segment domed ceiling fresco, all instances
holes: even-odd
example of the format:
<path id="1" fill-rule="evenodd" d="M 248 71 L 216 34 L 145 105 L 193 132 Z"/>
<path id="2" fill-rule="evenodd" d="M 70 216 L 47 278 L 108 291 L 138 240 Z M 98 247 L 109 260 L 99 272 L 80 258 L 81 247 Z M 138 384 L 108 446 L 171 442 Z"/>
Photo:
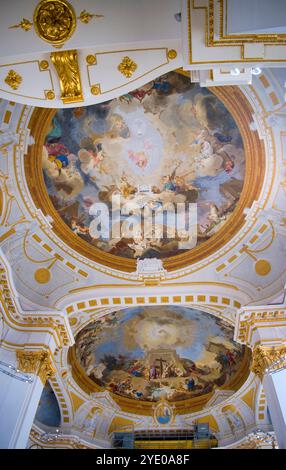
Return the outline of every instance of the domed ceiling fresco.
<path id="1" fill-rule="evenodd" d="M 85 374 L 96 384 L 107 389 L 116 395 L 143 401 L 156 401 L 166 399 L 173 402 L 201 396 L 212 392 L 215 388 L 229 385 L 240 373 L 247 349 L 233 341 L 233 328 L 223 321 L 210 314 L 190 308 L 178 306 L 153 307 L 136 307 L 115 312 L 90 324 L 80 331 L 76 338 L 75 351 L 75 359 L 80 365 Z"/>
<path id="2" fill-rule="evenodd" d="M 245 170 L 245 154 L 240 132 L 232 116 L 218 97 L 209 90 L 190 83 L 189 78 L 175 72 L 171 72 L 128 94 L 112 100 L 88 107 L 60 110 L 54 115 L 44 142 L 42 166 L 46 187 L 54 208 L 72 232 L 93 247 L 113 255 L 131 259 L 151 257 L 166 258 L 182 253 L 210 239 L 228 220 L 234 211 L 243 189 Z M 183 219 L 180 225 L 175 217 L 180 208 Z M 190 226 L 196 229 L 190 237 Z"/>

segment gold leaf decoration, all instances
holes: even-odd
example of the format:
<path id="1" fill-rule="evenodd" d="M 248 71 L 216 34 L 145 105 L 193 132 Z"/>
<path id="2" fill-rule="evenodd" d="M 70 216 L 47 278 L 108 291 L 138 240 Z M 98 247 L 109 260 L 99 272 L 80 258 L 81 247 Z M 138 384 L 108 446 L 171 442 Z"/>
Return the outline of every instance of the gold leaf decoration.
<path id="1" fill-rule="evenodd" d="M 270 367 L 274 362 L 278 360 L 282 357 L 286 355 L 286 347 L 276 347 L 268 348 L 261 346 L 256 346 L 253 351 L 253 355 L 252 362 L 250 369 L 256 375 L 262 380 L 265 372 L 265 369 Z"/>
<path id="2" fill-rule="evenodd" d="M 43 384 L 55 374 L 55 370 L 52 365 L 50 357 L 48 351 L 34 351 L 18 350 L 16 353 L 18 366 L 19 370 L 25 373 L 30 373 L 37 374 L 41 380 Z"/>
<path id="3" fill-rule="evenodd" d="M 75 31 L 76 25 L 76 15 L 72 6 L 65 0 L 43 0 L 38 5 L 34 13 L 34 24 L 35 30 L 39 37 L 45 41 L 54 45 L 60 45 L 69 39 Z"/>
<path id="4" fill-rule="evenodd" d="M 137 65 L 132 59 L 127 56 L 125 57 L 124 57 L 118 67 L 118 69 L 125 77 L 130 78 L 136 70 L 137 69 Z"/>
<path id="5" fill-rule="evenodd" d="M 255 270 L 255 272 L 260 276 L 266 276 L 270 273 L 272 266 L 271 268 L 271 264 L 269 261 L 262 259 L 257 261 L 256 262 L 254 266 Z"/>
<path id="6" fill-rule="evenodd" d="M 7 75 L 5 79 L 5 83 L 9 86 L 14 90 L 17 90 L 21 84 L 23 80 L 21 76 L 16 71 L 12 70 L 10 70 Z"/>
<path id="7" fill-rule="evenodd" d="M 41 70 L 47 70 L 49 67 L 49 62 L 45 60 L 42 60 L 39 65 Z"/>
<path id="8" fill-rule="evenodd" d="M 91 92 L 93 95 L 97 95 L 101 93 L 101 89 L 99 84 L 95 85 L 94 84 L 91 88 Z"/>
<path id="9" fill-rule="evenodd" d="M 88 65 L 92 65 L 96 64 L 96 56 L 91 54 L 86 57 L 86 61 Z"/>
<path id="10" fill-rule="evenodd" d="M 13 29 L 20 28 L 27 32 L 28 31 L 30 31 L 33 25 L 33 23 L 28 20 L 29 19 L 23 18 L 21 22 L 18 24 L 10 26 L 9 29 Z"/>
<path id="11" fill-rule="evenodd" d="M 105 15 L 92 14 L 88 12 L 85 10 L 83 10 L 78 18 L 82 23 L 87 24 L 94 18 L 103 18 L 104 16 Z"/>
<path id="12" fill-rule="evenodd" d="M 167 54 L 168 58 L 172 60 L 176 58 L 177 57 L 177 53 L 176 50 L 172 49 L 170 50 L 168 50 Z"/>
<path id="13" fill-rule="evenodd" d="M 70 103 L 75 103 L 83 101 L 83 95 L 79 68 L 76 50 L 69 50 L 71 51 L 55 52 L 51 54 L 51 59 L 56 69 L 59 78 L 61 91 L 61 98 L 65 104 Z"/>
<path id="14" fill-rule="evenodd" d="M 46 90 L 45 94 L 47 99 L 50 100 L 51 100 L 55 99 L 55 95 L 54 91 L 50 90 Z"/>
<path id="15" fill-rule="evenodd" d="M 55 374 L 55 370 L 48 355 L 48 353 L 46 353 L 41 362 L 41 364 L 40 369 L 38 374 L 43 384 L 45 384 L 47 380 L 48 380 L 54 376 Z"/>
<path id="16" fill-rule="evenodd" d="M 35 281 L 40 284 L 46 284 L 50 281 L 51 277 L 51 273 L 50 273 L 49 269 L 45 268 L 39 268 L 39 269 L 35 271 L 34 276 Z M 48 99 L 49 99 L 47 95 L 46 95 Z"/>

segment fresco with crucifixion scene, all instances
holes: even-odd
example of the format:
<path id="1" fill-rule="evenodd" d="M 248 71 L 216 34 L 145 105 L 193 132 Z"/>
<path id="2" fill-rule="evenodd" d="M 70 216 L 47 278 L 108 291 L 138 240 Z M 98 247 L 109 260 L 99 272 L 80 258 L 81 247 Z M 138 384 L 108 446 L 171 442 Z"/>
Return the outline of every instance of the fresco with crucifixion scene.
<path id="1" fill-rule="evenodd" d="M 206 394 L 230 382 L 238 372 L 244 353 L 244 347 L 233 341 L 233 327 L 212 315 L 195 309 L 179 306 L 152 307 L 136 307 L 114 312 L 88 325 L 77 335 L 75 348 L 77 361 L 89 377 L 98 385 L 116 394 L 138 400 L 155 401 L 165 398 L 171 401 L 182 400 Z"/>
<path id="2" fill-rule="evenodd" d="M 62 219 L 77 236 L 96 248 L 111 254 L 127 258 L 165 258 L 179 254 L 208 240 L 225 224 L 235 210 L 243 188 L 245 169 L 245 153 L 239 129 L 230 113 L 216 95 L 207 89 L 191 83 L 189 78 L 175 72 L 169 72 L 139 89 L 112 100 L 88 107 L 59 110 L 53 117 L 43 148 L 42 166 L 47 190 L 54 207 Z M 183 205 L 184 222 L 179 225 L 175 215 L 179 204 Z M 195 204 L 196 216 L 191 222 L 186 215 Z M 195 230 L 195 237 L 190 237 L 190 223 Z M 97 216 L 101 210 L 106 216 L 99 221 Z M 157 224 L 151 224 L 155 214 Z"/>

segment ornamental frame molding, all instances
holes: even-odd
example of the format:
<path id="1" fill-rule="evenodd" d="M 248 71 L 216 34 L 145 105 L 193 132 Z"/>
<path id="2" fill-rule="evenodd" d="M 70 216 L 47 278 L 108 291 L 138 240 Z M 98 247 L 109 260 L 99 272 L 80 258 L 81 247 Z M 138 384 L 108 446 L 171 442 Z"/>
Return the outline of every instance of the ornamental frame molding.
<path id="1" fill-rule="evenodd" d="M 199 0 L 184 0 L 185 25 L 186 31 L 185 36 L 187 53 L 186 54 L 186 60 L 189 66 L 196 70 L 195 66 L 199 68 L 204 64 L 211 66 L 223 64 L 227 66 L 230 64 L 237 63 L 243 64 L 259 62 L 268 64 L 275 63 L 285 63 L 285 53 L 283 58 L 276 59 L 275 52 L 282 46 L 286 45 L 286 34 L 257 34 L 249 35 L 245 34 L 229 35 L 225 34 L 225 21 L 227 6 L 227 0 L 209 0 L 205 1 L 203 6 L 197 4 Z M 193 52 L 196 46 L 193 35 L 192 28 L 192 19 L 194 12 L 202 11 L 203 18 L 200 25 L 204 27 L 204 41 L 201 45 L 205 51 L 210 53 L 209 57 L 204 60 L 193 60 Z M 248 43 L 255 44 L 261 44 L 265 46 L 270 46 L 275 51 L 268 57 L 246 57 L 245 51 L 245 47 Z M 234 58 L 226 60 L 217 59 L 215 53 L 215 47 L 222 47 L 235 49 Z M 239 59 L 235 57 L 239 54 Z"/>
<path id="2" fill-rule="evenodd" d="M 261 307 L 247 307 L 240 310 L 237 317 L 235 331 L 235 340 L 242 344 L 250 345 L 254 348 L 257 344 L 252 345 L 252 337 L 256 329 L 263 328 L 268 326 L 271 328 L 279 326 L 286 326 L 286 308 L 282 305 L 275 305 L 277 306 Z M 282 344 L 281 343 L 281 338 L 276 339 L 274 338 L 270 341 Z"/>

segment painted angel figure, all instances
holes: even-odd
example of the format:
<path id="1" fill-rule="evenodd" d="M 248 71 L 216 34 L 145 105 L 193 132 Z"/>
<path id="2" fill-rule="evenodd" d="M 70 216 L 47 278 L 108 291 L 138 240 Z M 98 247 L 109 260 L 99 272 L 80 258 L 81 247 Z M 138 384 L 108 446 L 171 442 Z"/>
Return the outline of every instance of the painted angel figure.
<path id="1" fill-rule="evenodd" d="M 135 165 L 142 169 L 145 169 L 148 164 L 149 160 L 149 158 L 144 151 L 135 152 L 131 151 L 128 151 L 128 156 L 131 161 L 135 163 Z"/>
<path id="2" fill-rule="evenodd" d="M 128 245 L 132 250 L 136 250 L 135 251 L 134 255 L 136 258 L 142 256 L 144 252 L 147 248 L 148 247 L 148 243 L 144 240 L 142 240 L 139 238 L 135 238 L 134 241 L 134 243 Z"/>
<path id="3" fill-rule="evenodd" d="M 103 147 L 101 143 L 97 143 L 94 150 L 88 150 L 83 148 L 79 150 L 78 155 L 79 159 L 81 163 L 81 170 L 92 178 L 95 178 L 97 172 L 101 173 L 105 171 L 104 167 L 102 163 L 105 155 L 104 152 Z"/>

